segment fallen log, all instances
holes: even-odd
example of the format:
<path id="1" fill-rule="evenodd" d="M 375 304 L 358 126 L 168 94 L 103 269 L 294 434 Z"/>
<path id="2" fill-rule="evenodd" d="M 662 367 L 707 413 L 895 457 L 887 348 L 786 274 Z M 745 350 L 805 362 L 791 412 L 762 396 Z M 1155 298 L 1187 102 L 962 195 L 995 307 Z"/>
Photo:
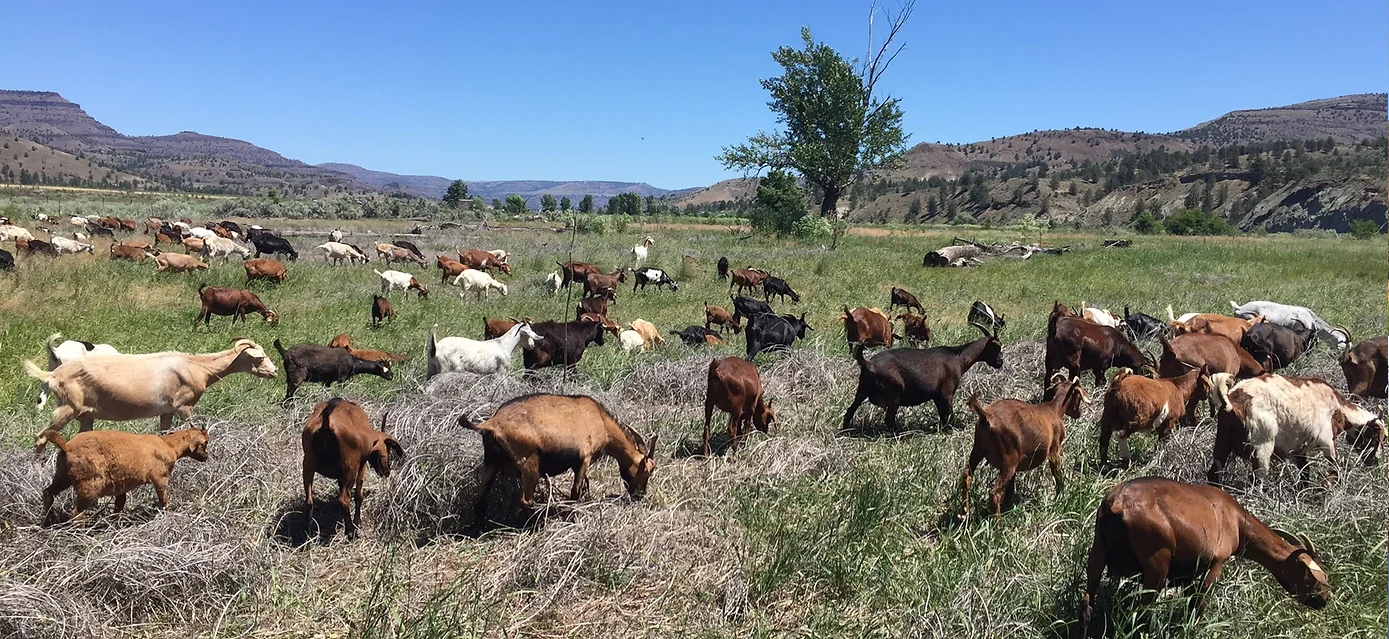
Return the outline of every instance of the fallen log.
<path id="1" fill-rule="evenodd" d="M 983 255 L 984 251 L 977 246 L 969 245 L 952 245 L 928 252 L 923 259 L 923 267 L 963 266 L 966 260 L 974 259 Z"/>

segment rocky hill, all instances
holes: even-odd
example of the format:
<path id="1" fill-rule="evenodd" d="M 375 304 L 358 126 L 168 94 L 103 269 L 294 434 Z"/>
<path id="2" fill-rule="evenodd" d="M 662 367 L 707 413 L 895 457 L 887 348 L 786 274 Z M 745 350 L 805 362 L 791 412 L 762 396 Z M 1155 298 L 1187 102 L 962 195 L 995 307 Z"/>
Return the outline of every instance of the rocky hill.
<path id="1" fill-rule="evenodd" d="M 0 137 L 0 181 L 22 184 L 58 184 L 70 186 L 144 189 L 151 185 L 144 178 L 100 165 L 87 158 L 74 155 L 22 137 L 6 135 Z"/>
<path id="2" fill-rule="evenodd" d="M 1389 121 L 1385 118 L 1389 109 L 1389 94 L 1358 94 L 1327 99 L 1315 100 L 1276 108 L 1234 111 L 1218 118 L 1172 134 L 1185 140 L 1213 146 L 1270 142 L 1278 140 L 1300 140 L 1330 138 L 1342 144 L 1377 138 L 1389 132 Z"/>

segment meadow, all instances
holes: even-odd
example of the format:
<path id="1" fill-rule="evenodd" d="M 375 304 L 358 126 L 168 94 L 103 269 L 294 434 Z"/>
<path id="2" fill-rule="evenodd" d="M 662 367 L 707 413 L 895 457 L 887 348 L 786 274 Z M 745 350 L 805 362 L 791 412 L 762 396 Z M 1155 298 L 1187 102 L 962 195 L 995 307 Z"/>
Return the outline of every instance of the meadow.
<path id="1" fill-rule="evenodd" d="M 277 326 L 215 318 L 211 330 L 193 327 L 199 283 L 241 286 L 245 277 L 237 258 L 192 275 L 156 274 L 152 265 L 109 261 L 103 255 L 22 261 L 16 273 L 0 275 L 0 635 L 28 637 L 1073 637 L 1095 506 L 1118 481 L 1148 474 L 1203 481 L 1215 428 L 1208 414 L 1163 445 L 1138 435 L 1131 469 L 1104 474 L 1096 472 L 1098 401 L 1067 427 L 1067 491 L 1057 496 L 1045 470 L 1020 476 L 1017 506 L 997 520 L 986 515 L 991 469 L 978 472 L 970 526 L 959 525 L 959 477 L 973 437 L 967 396 L 1038 398 L 1046 318 L 1054 300 L 1146 312 L 1229 311 L 1228 300 L 1268 299 L 1309 306 L 1361 339 L 1386 333 L 1386 242 L 1280 236 L 1190 238 L 1134 236 L 1131 249 L 1099 249 L 1103 235 L 1048 231 L 1042 242 L 1073 247 L 1068 255 L 993 260 L 976 269 L 923 269 L 920 258 L 958 234 L 986 241 L 1020 240 L 1018 230 L 933 228 L 849 235 L 838 249 L 753 238 L 721 226 L 633 227 L 623 234 L 576 236 L 539 228 L 430 230 L 420 246 L 430 255 L 463 247 L 512 250 L 511 295 L 478 301 L 440 283 L 437 269 L 408 268 L 431 287 L 428 300 L 394 292 L 398 318 L 378 329 L 369 327 L 370 299 L 380 285 L 370 266 L 334 267 L 312 256 L 321 235 L 290 237 L 301 253 L 286 283 L 250 285 L 283 318 Z M 215 427 L 209 462 L 178 464 L 169 511 L 159 512 L 148 487 L 133 493 L 127 513 L 112 516 L 109 501 L 83 523 L 41 529 L 40 492 L 51 476 L 53 453 L 35 459 L 31 440 L 48 419 L 34 407 L 38 384 L 20 371 L 21 358 L 44 361 L 44 339 L 53 332 L 134 352 L 223 350 L 237 337 L 292 345 L 349 333 L 357 345 L 410 355 L 391 382 L 363 376 L 330 391 L 310 384 L 283 407 L 284 382 L 233 376 L 212 388 L 197 407 L 194 422 Z M 706 366 L 713 356 L 743 354 L 742 338 L 711 350 L 689 349 L 672 336 L 654 352 L 626 355 L 612 341 L 589 349 L 576 371 L 485 378 L 454 374 L 424 382 L 426 331 L 480 338 L 483 317 L 567 318 L 577 301 L 540 286 L 558 259 L 629 264 L 628 249 L 648 233 L 655 237 L 650 265 L 666 268 L 681 284 L 679 292 L 620 290 L 614 320 L 648 319 L 666 331 L 702 323 L 704 302 L 728 306 L 727 284 L 714 277 L 717 258 L 769 268 L 803 295 L 800 305 L 774 304 L 779 312 L 805 312 L 814 332 L 789 355 L 757 358 L 778 418 L 769 435 L 755 433 L 736 456 L 699 457 Z M 1232 561 L 1200 620 L 1189 619 L 1179 595 L 1160 599 L 1147 622 L 1134 610 L 1135 584 L 1106 582 L 1092 631 L 1114 637 L 1382 637 L 1389 633 L 1386 471 L 1344 460 L 1338 485 L 1299 492 L 1290 467 L 1238 498 L 1269 524 L 1309 534 L 1326 560 L 1335 596 L 1324 611 L 1302 608 L 1253 562 Z M 534 515 L 517 511 L 515 477 L 500 481 L 489 511 L 506 525 L 479 537 L 466 536 L 482 449 L 475 434 L 456 425 L 460 413 L 483 419 L 508 398 L 534 391 L 594 394 L 625 424 L 662 442 L 647 499 L 628 502 L 611 460 L 596 465 L 589 500 L 574 505 L 556 495 Z M 940 425 L 932 407 L 905 408 L 900 433 L 882 429 L 883 412 L 866 404 L 848 433 L 839 425 L 858 378 L 837 317 L 844 306 L 886 306 L 892 285 L 915 291 L 929 312 L 938 344 L 954 345 L 978 336 L 964 319 L 973 300 L 984 300 L 1006 316 L 1004 368 L 979 367 L 966 374 L 953 425 Z M 299 434 L 312 405 L 335 394 L 360 402 L 375 419 L 389 409 L 388 426 L 409 454 L 388 479 L 371 476 L 359 540 L 332 535 L 335 485 L 320 477 L 314 521 L 303 515 Z M 1345 387 L 1334 352 L 1324 344 L 1290 369 Z M 341 224 L 364 247 L 413 223 L 355 219 Z M 274 230 L 327 230 L 335 223 L 319 220 L 258 220 Z M 151 433 L 158 425 L 148 420 L 97 426 Z"/>

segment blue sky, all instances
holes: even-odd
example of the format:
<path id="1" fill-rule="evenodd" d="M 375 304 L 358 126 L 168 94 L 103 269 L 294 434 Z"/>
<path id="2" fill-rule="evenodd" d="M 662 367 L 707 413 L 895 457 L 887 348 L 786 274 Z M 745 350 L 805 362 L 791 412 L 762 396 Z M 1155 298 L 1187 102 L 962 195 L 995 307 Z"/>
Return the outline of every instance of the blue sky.
<path id="1" fill-rule="evenodd" d="M 716 2 L 255 2 L 83 2 L 18 0 L 6 6 L 6 48 L 15 54 L 0 69 L 0 88 L 56 90 L 123 134 L 167 134 L 185 130 L 244 139 L 306 162 L 344 161 L 379 170 L 472 179 L 600 179 L 647 182 L 665 188 L 696 186 L 735 176 L 713 159 L 722 147 L 775 124 L 758 81 L 779 71 L 768 53 L 780 45 L 797 45 L 802 25 L 846 55 L 864 55 L 868 2 L 830 1 Z M 1235 109 L 1274 106 L 1322 97 L 1389 90 L 1389 2 L 1079 2 L 1060 7 L 1034 2 L 921 2 L 901 39 L 908 44 L 881 86 L 901 100 L 912 141 L 966 142 L 1038 129 L 1086 126 L 1160 132 L 1183 128 Z"/>

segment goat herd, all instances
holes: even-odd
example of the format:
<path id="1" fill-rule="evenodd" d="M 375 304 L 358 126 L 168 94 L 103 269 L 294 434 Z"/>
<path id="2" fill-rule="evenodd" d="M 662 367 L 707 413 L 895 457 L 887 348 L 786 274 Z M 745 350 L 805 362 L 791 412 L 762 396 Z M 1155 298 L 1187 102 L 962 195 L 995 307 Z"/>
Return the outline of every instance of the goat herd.
<path id="1" fill-rule="evenodd" d="M 972 473 L 983 460 L 998 470 L 990 501 L 996 517 L 1012 499 L 1016 474 L 1047 464 L 1059 493 L 1063 488 L 1062 453 L 1066 417 L 1076 418 L 1091 400 L 1078 375 L 1091 371 L 1097 388 L 1106 383 L 1098 446 L 1101 469 L 1108 465 L 1111 440 L 1118 437 L 1121 461 L 1128 464 L 1130 436 L 1152 430 L 1164 441 L 1180 423 L 1192 424 L 1199 401 L 1207 401 L 1217 424 L 1208 487 L 1148 476 L 1113 487 L 1097 510 L 1081 617 L 1087 625 L 1102 575 L 1141 576 L 1147 602 L 1166 584 L 1193 586 L 1195 611 L 1231 556 L 1241 554 L 1264 566 L 1294 598 L 1315 609 L 1328 603 L 1331 585 L 1310 541 L 1264 525 L 1220 487 L 1231 455 L 1247 459 L 1262 482 L 1274 457 L 1292 460 L 1309 483 L 1308 454 L 1318 451 L 1332 463 L 1327 483 L 1336 481 L 1338 435 L 1366 465 L 1375 464 L 1385 436 L 1385 419 L 1345 398 L 1324 380 L 1275 374 L 1323 340 L 1335 344 L 1350 393 L 1362 397 L 1386 397 L 1386 337 L 1353 343 L 1349 331 L 1329 324 L 1308 308 L 1261 301 L 1233 305 L 1233 315 L 1167 312 L 1167 321 L 1125 309 L 1124 318 L 1083 303 L 1075 310 L 1057 301 L 1049 317 L 1041 402 L 1002 398 L 986 406 L 975 395 L 967 403 L 979 419 L 963 474 L 964 520 L 969 520 Z M 74 518 L 108 495 L 120 511 L 130 490 L 151 483 L 164 507 L 172 468 L 180 457 L 206 460 L 209 433 L 199 428 L 172 431 L 174 415 L 186 421 L 207 387 L 236 372 L 273 379 L 278 368 L 258 343 L 240 338 L 226 351 L 198 355 L 175 352 L 124 355 L 107 345 L 68 341 L 48 340 L 49 369 L 24 361 L 26 373 L 41 380 L 40 408 L 51 393 L 59 403 L 35 447 L 40 452 L 50 442 L 59 448 L 53 482 L 43 493 L 45 524 L 55 523 L 54 496 L 74 487 Z M 511 399 L 481 424 L 460 416 L 459 425 L 480 433 L 484 456 L 474 522 L 483 526 L 487 494 L 498 471 L 511 467 L 521 475 L 521 505 L 532 508 L 539 479 L 573 471 L 572 500 L 583 497 L 591 464 L 605 456 L 614 457 L 631 498 L 641 498 L 656 467 L 657 438 L 647 441 L 591 397 L 533 394 Z M 932 402 L 947 427 L 961 378 L 979 361 L 1000 369 L 1005 318 L 984 302 L 974 302 L 967 320 L 982 336 L 958 347 L 894 348 L 896 318 L 912 346 L 929 345 L 932 336 L 924 307 L 910 291 L 893 287 L 887 311 L 844 306 L 840 319 L 859 370 L 858 388 L 842 419 L 846 431 L 864 400 L 884 409 L 887 428 L 896 430 L 898 409 Z M 618 286 L 633 272 L 634 288 L 680 286 L 664 270 L 642 266 L 653 238 L 631 248 L 636 268 L 606 273 L 593 264 L 565 262 L 544 281 L 551 293 L 578 283 L 585 291 L 573 321 L 484 320 L 483 339 L 427 336 L 427 376 L 453 371 L 487 375 L 507 373 L 519 347 L 526 369 L 576 365 L 589 344 L 603 345 L 605 332 L 617 337 L 624 350 L 651 349 L 664 341 L 655 325 L 637 318 L 625 330 L 607 317 Z M 802 315 L 775 314 L 771 297 L 801 299 L 786 281 L 760 269 L 730 269 L 727 258 L 719 259 L 718 278 L 729 281 L 733 311 L 704 303 L 704 324 L 670 332 L 692 347 L 719 343 L 730 333 L 746 338 L 746 358 L 716 358 L 709 364 L 702 450 L 710 455 L 713 409 L 729 412 L 730 454 L 751 428 L 766 432 L 776 418 L 753 358 L 761 352 L 784 350 L 813 330 Z M 336 478 L 348 536 L 356 535 L 367 465 L 384 477 L 406 451 L 358 405 L 336 397 L 314 407 L 302 433 L 304 494 L 311 509 L 314 475 Z M 160 251 L 156 244 L 178 244 L 206 258 L 240 253 L 248 278 L 286 281 L 286 265 L 261 253 L 298 257 L 288 240 L 254 226 L 245 234 L 231 221 L 196 227 L 150 219 L 156 245 L 112 241 L 112 259 L 155 259 L 160 271 L 206 269 L 204 260 Z M 287 402 L 305 382 L 330 385 L 364 373 L 390 379 L 399 355 L 355 348 L 345 333 L 328 344 L 275 345 L 285 368 Z M 470 249 L 435 258 L 442 278 L 480 296 L 509 288 L 494 276 L 512 273 L 508 252 Z M 279 316 L 249 290 L 202 286 L 199 320 L 256 313 L 273 323 Z M 427 297 L 429 288 L 407 272 L 378 270 L 382 294 L 373 296 L 373 322 L 395 316 L 388 294 L 398 287 Z M 23 252 L 46 254 L 92 249 L 81 236 L 44 243 L 0 225 Z M 92 430 L 95 420 L 123 421 L 159 417 L 164 436 Z M 334 263 L 371 261 L 337 231 L 316 249 Z M 426 266 L 424 254 L 409 241 L 376 244 L 378 259 Z M 71 218 L 74 227 L 133 230 L 134 222 Z M 1136 342 L 1157 339 L 1163 349 L 1155 363 Z M 60 432 L 73 419 L 82 432 L 66 441 Z M 761 287 L 764 300 L 740 295 Z M 867 348 L 886 347 L 870 358 Z"/>

